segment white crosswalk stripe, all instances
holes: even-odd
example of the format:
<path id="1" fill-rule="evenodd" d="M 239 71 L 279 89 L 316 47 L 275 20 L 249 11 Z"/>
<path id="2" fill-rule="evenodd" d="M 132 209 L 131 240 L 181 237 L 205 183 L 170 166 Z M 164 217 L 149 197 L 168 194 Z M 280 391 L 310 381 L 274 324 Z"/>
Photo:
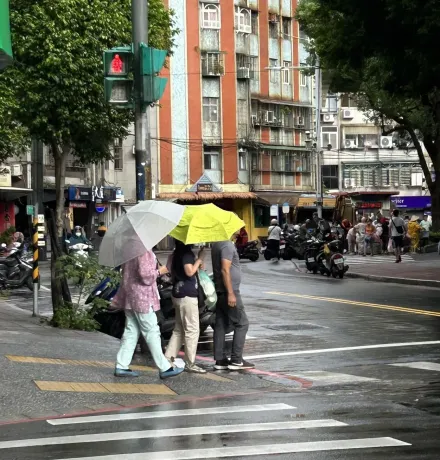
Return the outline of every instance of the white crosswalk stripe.
<path id="1" fill-rule="evenodd" d="M 352 430 L 344 431 L 350 426 L 343 421 L 332 419 L 297 419 L 296 407 L 281 403 L 268 404 L 248 404 L 213 407 L 191 407 L 172 410 L 156 410 L 73 417 L 47 420 L 47 431 L 37 430 L 38 437 L 0 441 L 0 458 L 12 448 L 14 458 L 20 459 L 19 453 L 23 451 L 25 456 L 38 451 L 45 456 L 32 458 L 53 458 L 59 460 L 142 460 L 178 460 L 247 457 L 251 458 L 263 456 L 311 452 L 349 451 L 354 450 L 395 448 L 409 446 L 407 442 L 387 436 L 361 437 Z M 216 434 L 228 435 L 234 433 L 241 433 L 251 440 L 243 445 L 234 437 L 220 448 L 216 442 Z M 314 430 L 313 438 L 308 437 L 309 430 Z M 134 427 L 143 429 L 133 431 L 128 429 Z M 198 441 L 203 437 L 203 449 Z M 295 442 L 291 442 L 293 433 L 295 433 Z M 219 424 L 211 425 L 213 419 Z M 270 443 L 272 435 L 276 442 Z M 96 433 L 90 430 L 96 427 Z"/>
<path id="2" fill-rule="evenodd" d="M 354 265 L 377 264 L 395 264 L 395 257 L 392 255 L 377 255 L 373 256 L 367 255 L 368 256 L 354 255 L 344 255 L 345 260 L 348 265 Z M 402 263 L 410 263 L 415 262 L 414 258 L 409 254 L 403 254 L 402 257 Z"/>

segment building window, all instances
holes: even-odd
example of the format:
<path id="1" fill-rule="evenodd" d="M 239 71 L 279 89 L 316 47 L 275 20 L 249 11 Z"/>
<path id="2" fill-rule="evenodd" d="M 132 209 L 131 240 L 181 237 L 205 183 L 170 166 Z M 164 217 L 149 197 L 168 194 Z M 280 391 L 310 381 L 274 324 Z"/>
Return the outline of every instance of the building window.
<path id="1" fill-rule="evenodd" d="M 279 71 L 278 67 L 279 67 L 277 59 L 269 59 L 269 67 L 271 68 L 270 73 L 270 82 L 274 83 L 278 83 L 278 79 Z"/>
<path id="2" fill-rule="evenodd" d="M 353 147 L 356 148 L 379 148 L 378 141 L 378 134 L 345 134 L 344 145 L 347 148 Z"/>
<path id="3" fill-rule="evenodd" d="M 324 185 L 327 189 L 339 189 L 338 169 L 338 165 L 326 165 L 322 166 L 322 178 Z"/>
<path id="4" fill-rule="evenodd" d="M 239 162 L 239 170 L 246 170 L 248 169 L 247 160 L 247 152 L 245 151 L 239 151 L 239 158 L 238 156 Z"/>
<path id="5" fill-rule="evenodd" d="M 114 169 L 122 171 L 123 169 L 123 142 L 122 138 L 120 138 L 114 140 L 114 152 L 113 157 L 114 165 Z"/>
<path id="6" fill-rule="evenodd" d="M 277 39 L 279 35 L 279 23 L 277 22 L 272 22 L 272 20 L 269 24 L 269 37 L 275 39 Z"/>
<path id="7" fill-rule="evenodd" d="M 210 122 L 217 123 L 219 120 L 219 98 L 211 97 L 203 97 L 203 122 Z"/>
<path id="8" fill-rule="evenodd" d="M 283 84 L 290 85 L 291 81 L 291 62 L 287 61 L 284 61 L 283 64 L 282 75 L 283 73 Z"/>
<path id="9" fill-rule="evenodd" d="M 290 38 L 291 34 L 291 19 L 286 17 L 283 17 L 282 21 L 283 37 L 286 38 Z"/>
<path id="10" fill-rule="evenodd" d="M 328 149 L 330 144 L 330 149 L 337 149 L 338 147 L 338 128 L 336 127 L 322 127 L 321 144 L 321 145 L 323 149 Z"/>
<path id="11" fill-rule="evenodd" d="M 258 56 L 250 56 L 250 78 L 253 80 L 259 80 L 259 65 Z"/>
<path id="12" fill-rule="evenodd" d="M 214 148 L 205 146 L 204 149 L 204 168 L 205 170 L 209 170 L 220 171 L 221 169 L 221 165 L 220 154 L 219 150 Z"/>
<path id="13" fill-rule="evenodd" d="M 223 54 L 218 52 L 207 52 L 202 54 L 201 63 L 202 61 L 202 76 L 219 76 L 224 75 L 224 65 Z"/>
<path id="14" fill-rule="evenodd" d="M 308 77 L 304 71 L 300 71 L 300 85 L 301 87 L 305 87 L 308 86 Z"/>
<path id="15" fill-rule="evenodd" d="M 258 35 L 259 28 L 258 19 L 259 21 L 258 12 L 254 11 L 253 11 L 251 13 L 251 33 L 257 35 Z"/>
<path id="16" fill-rule="evenodd" d="M 236 30 L 243 33 L 251 33 L 252 29 L 251 24 L 251 11 L 247 9 L 238 7 L 236 7 L 235 12 L 235 22 Z"/>
<path id="17" fill-rule="evenodd" d="M 220 8 L 218 5 L 210 4 L 202 4 L 201 11 L 201 16 L 202 28 L 211 29 L 220 29 Z"/>
<path id="18" fill-rule="evenodd" d="M 346 93 L 341 96 L 341 107 L 346 108 L 355 108 L 357 107 L 357 103 L 354 95 L 347 93 Z"/>

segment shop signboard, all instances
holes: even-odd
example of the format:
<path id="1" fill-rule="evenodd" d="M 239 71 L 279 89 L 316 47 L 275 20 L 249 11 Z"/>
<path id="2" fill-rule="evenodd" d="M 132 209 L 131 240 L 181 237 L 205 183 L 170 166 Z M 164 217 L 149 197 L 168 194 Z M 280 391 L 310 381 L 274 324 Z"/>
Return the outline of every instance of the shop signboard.
<path id="1" fill-rule="evenodd" d="M 418 209 L 422 210 L 431 207 L 431 196 L 395 196 L 391 197 L 391 201 L 395 206 L 396 208 L 405 209 L 414 209 L 414 210 Z"/>
<path id="2" fill-rule="evenodd" d="M 8 166 L 0 166 L 0 187 L 10 187 L 12 186 L 11 177 L 11 168 Z"/>
<path id="3" fill-rule="evenodd" d="M 381 209 L 382 207 L 382 202 L 356 202 L 355 206 L 359 209 Z"/>
<path id="4" fill-rule="evenodd" d="M 282 207 L 283 214 L 288 214 L 290 210 L 290 206 L 287 202 L 283 204 Z"/>
<path id="5" fill-rule="evenodd" d="M 88 187 L 80 187 L 70 186 L 68 190 L 69 201 L 91 201 L 92 199 L 92 188 Z"/>

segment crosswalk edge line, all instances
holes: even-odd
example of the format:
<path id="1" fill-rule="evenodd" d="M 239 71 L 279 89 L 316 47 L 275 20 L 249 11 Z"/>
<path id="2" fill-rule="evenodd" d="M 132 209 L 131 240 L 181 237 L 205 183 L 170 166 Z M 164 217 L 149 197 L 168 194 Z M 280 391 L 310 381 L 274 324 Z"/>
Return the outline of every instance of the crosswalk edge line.
<path id="1" fill-rule="evenodd" d="M 406 447 L 411 446 L 411 444 L 389 437 L 383 437 L 381 438 L 372 438 L 341 440 L 327 441 L 304 442 L 283 444 L 276 444 L 233 447 L 210 448 L 187 450 L 165 451 L 148 452 L 148 460 L 188 460 L 217 458 L 269 455 L 310 452 L 361 449 L 396 447 Z M 145 460 L 146 452 L 130 454 L 72 458 L 68 460 Z"/>

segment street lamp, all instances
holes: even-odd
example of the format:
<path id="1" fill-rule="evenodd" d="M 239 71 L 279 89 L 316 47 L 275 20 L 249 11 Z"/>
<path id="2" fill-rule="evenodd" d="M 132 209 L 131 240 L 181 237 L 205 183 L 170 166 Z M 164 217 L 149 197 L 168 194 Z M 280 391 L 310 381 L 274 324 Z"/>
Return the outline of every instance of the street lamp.
<path id="1" fill-rule="evenodd" d="M 322 218 L 323 204 L 322 182 L 321 165 L 321 157 L 322 153 L 321 146 L 321 120 L 320 122 L 322 99 L 322 77 L 319 58 L 317 55 L 315 66 L 273 66 L 265 67 L 266 70 L 278 70 L 280 71 L 288 69 L 295 70 L 308 70 L 315 69 L 315 101 L 316 123 L 316 142 L 313 146 L 312 152 L 316 153 L 316 195 L 317 211 L 319 218 Z M 311 146 L 311 139 L 308 144 Z M 306 141 L 306 147 L 307 145 L 307 139 Z"/>

